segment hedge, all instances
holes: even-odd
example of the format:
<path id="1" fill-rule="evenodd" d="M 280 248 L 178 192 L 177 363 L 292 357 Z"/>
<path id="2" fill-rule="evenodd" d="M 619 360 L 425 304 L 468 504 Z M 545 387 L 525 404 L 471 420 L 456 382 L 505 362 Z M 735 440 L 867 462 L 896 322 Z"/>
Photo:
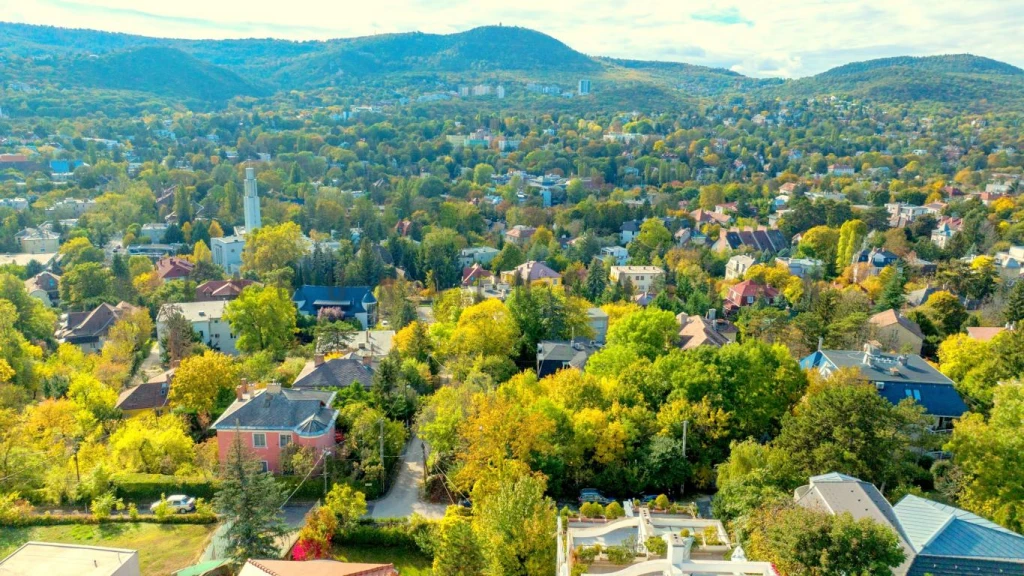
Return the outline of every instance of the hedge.
<path id="1" fill-rule="evenodd" d="M 176 494 L 182 494 L 211 501 L 219 487 L 219 482 L 215 480 L 179 478 L 172 475 L 146 474 L 125 474 L 113 477 L 112 482 L 115 488 L 115 494 L 126 502 L 141 502 L 158 501 L 161 497 Z"/>
<path id="2" fill-rule="evenodd" d="M 22 527 L 68 525 L 87 525 L 133 523 L 166 524 L 210 524 L 218 522 L 217 516 L 194 514 L 176 514 L 159 520 L 155 515 L 141 515 L 134 519 L 126 514 L 113 515 L 101 520 L 90 514 L 67 514 L 55 515 L 47 513 L 40 515 L 22 515 L 15 518 L 8 518 L 2 523 L 6 527 Z"/>

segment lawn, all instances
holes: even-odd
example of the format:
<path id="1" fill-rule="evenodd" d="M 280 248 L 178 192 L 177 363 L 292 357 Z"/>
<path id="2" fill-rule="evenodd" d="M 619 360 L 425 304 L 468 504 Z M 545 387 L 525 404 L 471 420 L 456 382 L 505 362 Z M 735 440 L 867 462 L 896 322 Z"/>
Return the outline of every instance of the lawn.
<path id="1" fill-rule="evenodd" d="M 432 572 L 431 568 L 432 564 L 431 559 L 418 551 L 400 547 L 384 548 L 353 546 L 334 546 L 333 551 L 336 559 L 352 562 L 367 563 L 393 563 L 401 576 L 431 576 Z"/>
<path id="2" fill-rule="evenodd" d="M 28 541 L 44 541 L 130 549 L 138 550 L 142 573 L 146 575 L 164 576 L 195 563 L 202 553 L 217 525 L 167 525 L 144 523 L 115 523 L 99 525 L 68 525 L 19 528 L 0 527 L 0 559 Z"/>

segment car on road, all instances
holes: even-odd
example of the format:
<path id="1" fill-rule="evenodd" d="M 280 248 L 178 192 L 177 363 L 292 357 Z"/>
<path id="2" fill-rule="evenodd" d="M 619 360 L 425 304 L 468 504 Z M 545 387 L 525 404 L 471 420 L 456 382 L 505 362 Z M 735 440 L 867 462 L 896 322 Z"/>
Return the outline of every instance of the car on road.
<path id="1" fill-rule="evenodd" d="M 580 504 L 591 502 L 595 502 L 604 505 L 610 504 L 613 500 L 604 496 L 600 492 L 595 489 L 583 489 L 580 493 L 579 500 Z"/>
<path id="2" fill-rule="evenodd" d="M 194 512 L 196 508 L 196 499 L 185 495 L 172 495 L 165 498 L 165 500 L 175 513 L 185 513 Z M 163 501 L 157 501 L 151 505 L 150 510 L 154 512 L 160 506 Z"/>

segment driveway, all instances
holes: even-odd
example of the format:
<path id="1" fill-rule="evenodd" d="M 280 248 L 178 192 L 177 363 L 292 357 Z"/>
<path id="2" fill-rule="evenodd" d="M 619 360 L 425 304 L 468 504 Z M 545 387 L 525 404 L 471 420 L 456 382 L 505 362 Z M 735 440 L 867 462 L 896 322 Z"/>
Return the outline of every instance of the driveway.
<path id="1" fill-rule="evenodd" d="M 423 476 L 423 464 L 424 448 L 429 449 L 422 440 L 414 435 L 407 445 L 404 452 L 400 470 L 395 482 L 385 497 L 373 503 L 370 518 L 385 518 L 406 517 L 416 513 L 428 518 L 443 518 L 447 506 L 443 504 L 435 504 L 422 501 L 420 497 L 420 486 Z"/>

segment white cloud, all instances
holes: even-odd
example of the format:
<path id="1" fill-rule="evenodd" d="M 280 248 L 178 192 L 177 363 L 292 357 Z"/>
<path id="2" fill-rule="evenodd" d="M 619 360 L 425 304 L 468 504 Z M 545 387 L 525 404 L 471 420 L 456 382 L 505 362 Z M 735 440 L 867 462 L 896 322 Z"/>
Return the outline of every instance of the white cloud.
<path id="1" fill-rule="evenodd" d="M 954 0 L 736 0 L 727 4 L 710 0 L 626 2 L 603 0 L 522 0 L 514 3 L 492 0 L 377 0 L 373 2 L 292 0 L 286 3 L 232 0 L 177 0 L 173 2 L 126 0 L 0 0 L 0 18 L 11 21 L 127 32 L 146 35 L 197 38 L 275 37 L 301 40 L 413 31 L 449 33 L 480 25 L 500 23 L 530 27 L 552 35 L 587 54 L 640 59 L 674 60 L 728 68 L 750 75 L 799 76 L 813 74 L 850 61 L 904 54 L 915 55 L 970 52 L 1024 66 L 1024 39 L 1014 31 L 1024 29 L 1024 0 L 977 0 L 970 3 Z"/>

